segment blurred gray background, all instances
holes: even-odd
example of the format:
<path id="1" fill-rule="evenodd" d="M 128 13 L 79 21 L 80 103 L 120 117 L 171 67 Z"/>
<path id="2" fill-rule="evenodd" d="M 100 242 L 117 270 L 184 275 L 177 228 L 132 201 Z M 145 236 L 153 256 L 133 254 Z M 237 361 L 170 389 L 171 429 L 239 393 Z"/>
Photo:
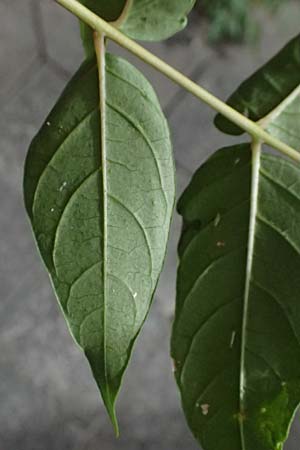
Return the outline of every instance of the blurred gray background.
<path id="1" fill-rule="evenodd" d="M 198 449 L 185 423 L 173 377 L 169 353 L 169 341 L 175 293 L 176 245 L 180 229 L 180 219 L 175 216 L 166 264 L 149 318 L 137 343 L 118 404 L 121 438 L 116 440 L 101 403 L 97 389 L 84 358 L 73 342 L 58 308 L 48 279 L 35 248 L 22 202 L 22 170 L 28 145 L 69 78 L 83 58 L 76 20 L 52 0 L 0 0 L 0 249 L 0 450 L 194 450 Z M 300 3 L 296 1 L 281 8 L 275 17 L 265 12 L 260 19 L 264 23 L 261 40 L 254 45 L 222 45 L 213 48 L 207 44 L 204 27 L 202 31 L 197 14 L 193 14 L 188 28 L 173 39 L 162 44 L 148 45 L 153 51 L 223 99 L 247 76 L 300 30 Z M 214 112 L 138 61 L 137 63 L 155 86 L 170 122 L 178 173 L 178 195 L 186 185 L 192 173 L 211 152 L 233 140 L 214 129 L 212 122 Z M 300 427 L 295 424 L 286 450 L 299 450 Z"/>

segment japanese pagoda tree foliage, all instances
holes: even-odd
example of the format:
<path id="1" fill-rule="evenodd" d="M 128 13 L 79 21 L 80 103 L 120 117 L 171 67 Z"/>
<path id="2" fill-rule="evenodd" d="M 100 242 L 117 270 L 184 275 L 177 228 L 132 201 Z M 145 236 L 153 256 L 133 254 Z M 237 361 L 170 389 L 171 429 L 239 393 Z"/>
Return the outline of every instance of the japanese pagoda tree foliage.
<path id="1" fill-rule="evenodd" d="M 157 68 L 219 112 L 214 123 L 224 133 L 241 136 L 239 144 L 217 150 L 196 172 L 176 207 L 183 220 L 180 242 L 176 308 L 172 336 L 171 351 L 185 415 L 192 432 L 204 450 L 282 450 L 300 400 L 300 43 L 300 36 L 296 37 L 234 92 L 226 105 L 142 48 L 132 40 L 156 41 L 168 38 L 185 27 L 188 14 L 194 6 L 195 0 L 81 0 L 56 0 L 81 19 L 81 32 L 86 58 L 72 78 L 32 142 L 26 160 L 24 180 L 25 204 L 41 256 L 50 275 L 57 298 L 74 339 L 85 354 L 113 425 L 118 433 L 115 402 L 136 340 L 146 319 L 164 262 L 175 199 L 175 172 L 169 128 L 152 86 L 137 69 L 124 59 L 106 51 L 107 39 L 114 40 Z M 263 143 L 269 144 L 279 151 L 271 153 L 264 150 Z"/>

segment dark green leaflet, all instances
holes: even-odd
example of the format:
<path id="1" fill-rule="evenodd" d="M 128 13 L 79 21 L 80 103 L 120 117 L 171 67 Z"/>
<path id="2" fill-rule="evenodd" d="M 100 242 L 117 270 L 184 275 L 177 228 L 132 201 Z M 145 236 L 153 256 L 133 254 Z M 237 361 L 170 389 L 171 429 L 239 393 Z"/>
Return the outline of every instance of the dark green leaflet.
<path id="1" fill-rule="evenodd" d="M 107 54 L 105 127 L 106 131 L 106 187 L 101 164 L 100 125 L 97 71 L 95 60 L 84 63 L 67 87 L 57 104 L 31 145 L 26 163 L 24 185 L 26 206 L 41 254 L 50 273 L 57 295 L 74 338 L 86 354 L 110 415 L 115 422 L 115 401 L 133 344 L 147 314 L 164 259 L 174 199 L 174 168 L 168 127 L 152 88 L 138 71 L 122 59 Z M 103 261 L 103 249 L 107 248 L 107 259 Z M 106 202 L 108 208 L 103 211 Z"/>
<path id="2" fill-rule="evenodd" d="M 296 149 L 300 149 L 299 125 L 300 115 L 300 34 L 289 43 L 272 59 L 241 85 L 233 95 L 228 99 L 228 104 L 256 122 L 273 112 L 273 116 L 269 117 L 266 129 L 279 138 L 283 140 Z M 218 128 L 226 133 L 233 134 L 243 134 L 242 130 L 222 116 L 218 115 L 215 122 Z"/>
<path id="3" fill-rule="evenodd" d="M 159 41 L 170 37 L 184 28 L 187 23 L 187 15 L 192 9 L 196 0 L 127 0 L 127 2 L 123 0 L 115 0 L 111 3 L 106 0 L 81 0 L 82 3 L 98 15 L 109 21 L 116 21 L 119 17 L 119 21 L 114 24 L 130 38 L 148 41 Z M 89 57 L 93 52 L 92 34 L 90 29 L 86 25 L 81 24 L 81 33 L 84 47 Z"/>
<path id="4" fill-rule="evenodd" d="M 82 4 L 107 21 L 111 22 L 117 20 L 121 14 L 126 4 L 126 0 L 108 0 L 110 1 L 104 0 L 79 0 Z"/>
<path id="5" fill-rule="evenodd" d="M 178 204 L 184 221 L 184 230 L 180 245 L 180 263 L 178 275 L 178 296 L 172 342 L 172 353 L 175 363 L 177 381 L 181 392 L 184 410 L 191 429 L 205 450 L 282 450 L 291 420 L 300 400 L 300 183 L 300 169 L 279 156 L 262 155 L 261 160 L 255 220 L 253 258 L 249 287 L 249 298 L 245 317 L 245 291 L 249 230 L 251 190 L 251 150 L 247 144 L 219 150 L 197 173 Z M 241 360 L 243 346 L 245 354 L 244 366 Z M 244 410 L 240 409 L 240 396 L 243 400 Z"/>

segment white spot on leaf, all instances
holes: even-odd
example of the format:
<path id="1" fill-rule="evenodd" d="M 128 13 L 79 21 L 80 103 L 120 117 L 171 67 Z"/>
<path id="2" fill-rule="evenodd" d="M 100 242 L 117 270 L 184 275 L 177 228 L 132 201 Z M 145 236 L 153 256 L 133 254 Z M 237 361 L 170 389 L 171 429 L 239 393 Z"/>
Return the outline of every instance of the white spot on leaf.
<path id="1" fill-rule="evenodd" d="M 208 415 L 210 406 L 209 404 L 202 404 L 201 407 L 202 413 L 204 416 Z"/>
<path id="2" fill-rule="evenodd" d="M 67 183 L 65 180 L 61 186 L 60 185 L 59 191 L 62 192 L 67 185 Z"/>
<path id="3" fill-rule="evenodd" d="M 214 226 L 217 227 L 219 224 L 221 220 L 221 216 L 219 212 L 215 218 L 214 222 Z"/>

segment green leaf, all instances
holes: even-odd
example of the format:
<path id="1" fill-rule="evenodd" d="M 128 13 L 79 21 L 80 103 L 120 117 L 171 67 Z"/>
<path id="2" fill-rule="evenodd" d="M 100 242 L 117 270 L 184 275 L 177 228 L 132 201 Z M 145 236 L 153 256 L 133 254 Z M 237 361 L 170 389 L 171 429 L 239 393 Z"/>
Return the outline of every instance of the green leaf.
<path id="1" fill-rule="evenodd" d="M 187 21 L 187 16 L 194 6 L 196 0 L 164 0 L 126 0 L 116 0 L 110 3 L 105 0 L 81 0 L 82 3 L 98 15 L 106 20 L 115 22 L 115 26 L 127 35 L 133 39 L 148 41 L 159 41 L 170 37 L 185 28 Z M 91 29 L 84 24 L 81 24 L 81 34 L 85 50 L 88 57 L 93 53 L 92 38 L 92 34 Z"/>
<path id="2" fill-rule="evenodd" d="M 187 16 L 194 6 L 196 0 L 171 0 L 129 0 L 130 7 L 128 9 L 121 26 L 121 30 L 131 38 L 148 41 L 159 41 L 170 37 L 185 28 L 187 21 Z"/>
<path id="3" fill-rule="evenodd" d="M 84 63 L 67 87 L 30 147 L 26 163 L 24 185 L 26 207 L 29 215 L 40 252 L 50 274 L 56 293 L 72 334 L 87 357 L 109 413 L 116 427 L 115 400 L 136 338 L 147 315 L 164 259 L 174 199 L 174 171 L 170 139 L 167 124 L 151 86 L 138 71 L 122 59 L 106 55 L 106 77 L 101 84 L 101 116 L 99 110 L 97 63 L 93 60 Z"/>
<path id="4" fill-rule="evenodd" d="M 285 159 L 266 154 L 260 155 L 260 146 L 253 145 L 252 158 L 250 145 L 246 144 L 220 150 L 199 169 L 179 202 L 179 212 L 183 217 L 184 227 L 179 248 L 180 259 L 176 313 L 172 339 L 172 355 L 174 359 L 176 378 L 181 392 L 183 406 L 190 428 L 205 450 L 281 450 L 286 439 L 290 424 L 300 400 L 300 277 L 300 169 Z"/>
<path id="5" fill-rule="evenodd" d="M 227 103 L 254 121 L 261 121 L 261 124 L 272 134 L 295 148 L 300 150 L 300 135 L 299 131 L 300 109 L 300 34 L 290 42 L 272 59 L 241 85 L 237 90 L 229 99 Z M 219 114 L 215 121 L 216 126 L 222 131 L 226 133 L 238 135 L 244 133 L 241 129 Z"/>

